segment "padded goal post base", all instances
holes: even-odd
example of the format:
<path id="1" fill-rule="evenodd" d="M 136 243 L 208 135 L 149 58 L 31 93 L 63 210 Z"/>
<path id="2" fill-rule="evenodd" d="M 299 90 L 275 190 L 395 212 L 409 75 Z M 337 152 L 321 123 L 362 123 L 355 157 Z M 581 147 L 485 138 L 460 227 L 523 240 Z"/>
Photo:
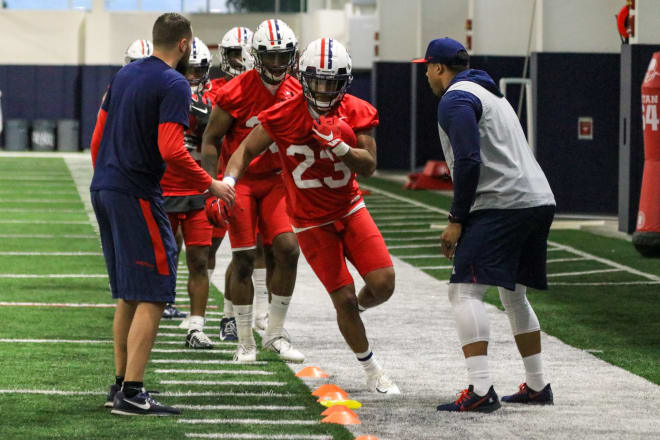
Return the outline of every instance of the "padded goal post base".
<path id="1" fill-rule="evenodd" d="M 408 179 L 405 185 L 405 189 L 422 190 L 420 189 L 437 190 L 453 190 L 453 185 L 448 167 L 445 161 L 429 160 L 426 164 L 424 170 L 420 173 L 412 173 L 408 175 Z"/>

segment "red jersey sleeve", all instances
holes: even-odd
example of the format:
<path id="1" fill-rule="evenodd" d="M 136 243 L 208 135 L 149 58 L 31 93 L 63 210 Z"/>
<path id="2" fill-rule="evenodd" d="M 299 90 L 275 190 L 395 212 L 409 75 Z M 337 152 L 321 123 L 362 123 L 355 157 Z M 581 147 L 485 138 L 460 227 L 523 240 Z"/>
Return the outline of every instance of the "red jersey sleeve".
<path id="1" fill-rule="evenodd" d="M 307 111 L 305 101 L 303 96 L 300 94 L 292 99 L 280 102 L 265 110 L 259 113 L 258 118 L 262 126 L 274 141 L 278 139 L 299 137 L 301 133 L 310 133 L 311 138 L 311 123 L 301 116 Z"/>
<path id="2" fill-rule="evenodd" d="M 194 188 L 200 192 L 206 191 L 212 183 L 212 179 L 193 159 L 185 147 L 184 138 L 184 126 L 180 124 L 171 122 L 168 122 L 159 124 L 158 133 L 158 144 L 159 150 L 164 161 L 178 174 L 184 177 Z"/>
<path id="3" fill-rule="evenodd" d="M 215 96 L 215 100 L 214 105 L 218 105 L 235 119 L 239 118 L 241 109 L 243 105 L 243 100 L 241 98 L 245 91 L 243 86 L 245 81 L 244 80 L 243 75 L 235 78 L 232 81 L 228 82 L 218 90 Z"/>
<path id="4" fill-rule="evenodd" d="M 379 124 L 378 111 L 369 103 L 352 95 L 346 94 L 342 100 L 339 110 L 340 115 L 346 117 L 346 121 L 356 132 L 373 128 Z"/>

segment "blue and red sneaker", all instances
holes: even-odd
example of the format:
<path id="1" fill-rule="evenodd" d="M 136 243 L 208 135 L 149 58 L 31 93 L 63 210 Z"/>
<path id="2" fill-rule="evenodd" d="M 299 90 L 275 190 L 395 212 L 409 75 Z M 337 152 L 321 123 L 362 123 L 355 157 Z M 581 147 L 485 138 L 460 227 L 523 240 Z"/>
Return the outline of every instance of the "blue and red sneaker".
<path id="1" fill-rule="evenodd" d="M 456 401 L 451 403 L 441 405 L 437 407 L 437 411 L 463 412 L 467 411 L 489 413 L 495 411 L 501 407 L 498 397 L 492 385 L 489 389 L 487 394 L 482 397 L 473 392 L 473 385 L 469 385 L 468 389 L 463 390 Z"/>
<path id="2" fill-rule="evenodd" d="M 553 393 L 549 383 L 540 391 L 535 391 L 528 387 L 526 383 L 524 383 L 519 386 L 519 391 L 512 395 L 502 397 L 502 402 L 513 403 L 531 404 L 544 405 L 553 405 Z"/>

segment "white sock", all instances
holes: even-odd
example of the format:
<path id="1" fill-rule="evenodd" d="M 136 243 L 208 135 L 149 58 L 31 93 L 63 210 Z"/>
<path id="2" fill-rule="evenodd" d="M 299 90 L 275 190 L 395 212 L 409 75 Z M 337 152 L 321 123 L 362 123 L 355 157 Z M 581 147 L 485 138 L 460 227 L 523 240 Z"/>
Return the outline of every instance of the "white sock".
<path id="1" fill-rule="evenodd" d="M 195 315 L 191 315 L 188 319 L 188 333 L 192 332 L 194 330 L 203 331 L 205 320 L 203 316 Z"/>
<path id="2" fill-rule="evenodd" d="M 466 358 L 466 363 L 468 371 L 468 378 L 469 384 L 473 385 L 473 390 L 477 395 L 482 396 L 486 395 L 492 384 L 489 373 L 488 364 L 488 359 L 486 355 L 482 355 L 480 356 L 474 356 Z"/>
<path id="3" fill-rule="evenodd" d="M 268 326 L 266 332 L 267 335 L 276 335 L 281 333 L 289 306 L 292 297 L 288 297 L 272 294 L 272 301 L 269 307 L 269 315 Z"/>
<path id="4" fill-rule="evenodd" d="M 525 367 L 526 383 L 533 391 L 541 391 L 546 385 L 543 375 L 543 369 L 541 353 L 538 353 L 533 355 L 523 358 L 523 362 Z"/>
<path id="5" fill-rule="evenodd" d="M 212 276 L 214 272 L 214 269 L 208 269 L 208 274 L 209 282 L 212 278 Z"/>
<path id="6" fill-rule="evenodd" d="M 371 374 L 379 371 L 382 369 L 378 363 L 373 353 L 369 348 L 366 352 L 360 353 L 355 353 L 357 358 L 361 365 L 364 369 L 366 374 Z"/>
<path id="7" fill-rule="evenodd" d="M 251 346 L 256 345 L 252 330 L 252 304 L 248 305 L 235 305 L 233 306 L 235 314 L 239 343 L 244 345 Z"/>
<path id="8" fill-rule="evenodd" d="M 234 317 L 233 305 L 231 300 L 230 300 L 226 298 L 224 300 L 224 317 L 226 318 L 230 318 Z"/>
<path id="9" fill-rule="evenodd" d="M 268 312 L 268 293 L 266 283 L 266 269 L 254 269 L 253 274 L 253 279 L 255 303 L 255 316 L 260 317 Z"/>

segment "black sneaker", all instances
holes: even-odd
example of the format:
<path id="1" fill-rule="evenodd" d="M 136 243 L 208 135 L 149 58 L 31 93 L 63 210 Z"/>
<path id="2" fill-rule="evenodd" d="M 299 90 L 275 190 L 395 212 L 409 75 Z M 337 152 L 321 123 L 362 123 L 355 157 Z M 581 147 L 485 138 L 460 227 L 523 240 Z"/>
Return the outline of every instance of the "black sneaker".
<path id="1" fill-rule="evenodd" d="M 501 407 L 498 397 L 492 385 L 485 396 L 478 396 L 473 390 L 473 385 L 469 385 L 469 388 L 462 391 L 459 395 L 458 399 L 454 402 L 441 405 L 437 407 L 437 411 L 462 412 L 467 411 L 489 413 L 495 411 Z"/>
<path id="2" fill-rule="evenodd" d="M 162 318 L 168 319 L 179 318 L 185 318 L 187 315 L 187 313 L 181 312 L 172 304 L 167 303 L 163 311 Z"/>
<path id="3" fill-rule="evenodd" d="M 104 407 L 108 408 L 112 408 L 115 396 L 121 389 L 121 385 L 112 384 L 107 395 L 105 403 L 104 402 Z"/>
<path id="4" fill-rule="evenodd" d="M 192 330 L 187 334 L 185 342 L 185 347 L 196 349 L 213 349 L 214 345 L 210 339 L 203 331 L 197 330 Z"/>
<path id="5" fill-rule="evenodd" d="M 230 318 L 223 318 L 220 323 L 220 341 L 238 341 L 236 322 L 234 317 Z"/>
<path id="6" fill-rule="evenodd" d="M 116 393 L 111 414 L 120 415 L 137 415 L 160 416 L 169 416 L 181 414 L 181 411 L 173 407 L 163 405 L 151 397 L 149 393 L 143 389 L 142 392 L 131 398 L 127 398 L 121 390 Z"/>
<path id="7" fill-rule="evenodd" d="M 512 395 L 502 397 L 502 401 L 508 403 L 536 404 L 537 405 L 553 405 L 553 393 L 549 383 L 540 391 L 535 391 L 528 387 L 528 386 L 525 382 L 519 386 L 519 391 Z"/>

